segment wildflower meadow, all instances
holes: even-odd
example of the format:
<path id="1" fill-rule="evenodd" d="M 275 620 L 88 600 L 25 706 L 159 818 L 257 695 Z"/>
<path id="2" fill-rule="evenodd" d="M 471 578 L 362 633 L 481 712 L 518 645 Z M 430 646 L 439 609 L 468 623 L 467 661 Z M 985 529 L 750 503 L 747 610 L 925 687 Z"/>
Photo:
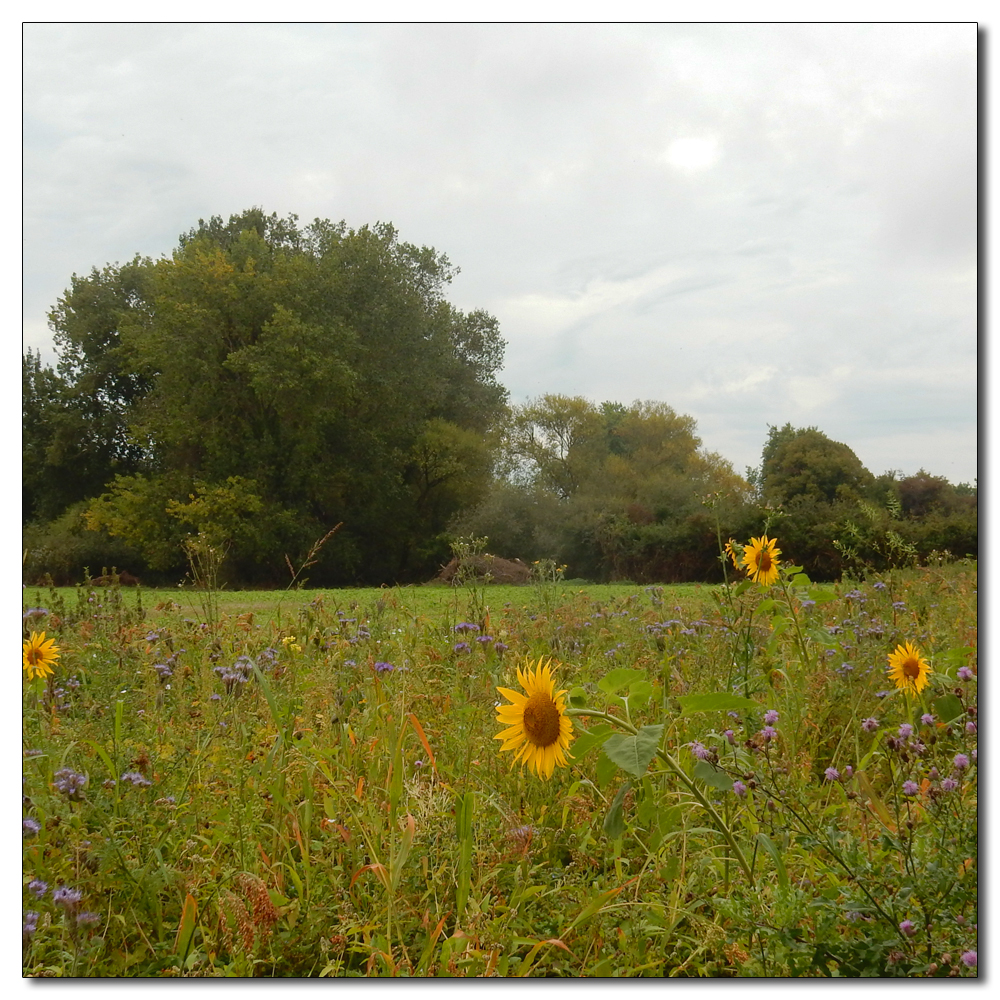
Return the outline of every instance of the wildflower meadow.
<path id="1" fill-rule="evenodd" d="M 37 977 L 976 977 L 978 970 L 977 564 L 952 560 L 822 584 L 811 583 L 782 539 L 762 536 L 725 545 L 725 584 L 653 586 L 567 582 L 555 564 L 535 567 L 532 584 L 508 587 L 460 577 L 457 586 L 267 592 L 147 590 L 106 578 L 73 588 L 25 588 L 23 615 L 23 975 Z"/>

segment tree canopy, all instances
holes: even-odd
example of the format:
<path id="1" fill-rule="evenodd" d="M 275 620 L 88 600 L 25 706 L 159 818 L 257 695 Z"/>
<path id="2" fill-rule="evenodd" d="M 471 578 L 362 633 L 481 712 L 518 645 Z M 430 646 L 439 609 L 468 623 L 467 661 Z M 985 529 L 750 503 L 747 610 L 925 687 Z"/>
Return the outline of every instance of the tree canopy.
<path id="1" fill-rule="evenodd" d="M 455 272 L 445 255 L 401 241 L 388 223 L 355 230 L 320 219 L 307 226 L 255 209 L 229 219 L 213 218 L 182 235 L 172 255 L 156 260 L 141 258 L 76 277 L 50 316 L 62 359 L 58 367 L 67 404 L 64 421 L 75 420 L 77 452 L 58 450 L 58 429 L 44 447 L 49 474 L 85 455 L 104 494 L 90 509 L 90 524 L 129 538 L 161 568 L 186 522 L 168 514 L 168 501 L 182 503 L 237 484 L 244 520 L 259 522 L 255 530 L 232 528 L 233 564 L 243 576 L 268 578 L 338 522 L 345 525 L 315 573 L 331 582 L 373 581 L 423 571 L 451 515 L 486 487 L 486 435 L 505 405 L 506 391 L 497 380 L 504 349 L 495 318 L 482 311 L 461 313 L 443 295 Z M 35 398 L 50 393 L 36 367 L 30 374 Z M 150 512 L 139 531 L 133 513 L 139 496 Z M 47 497 L 31 494 L 31 513 L 44 512 Z"/>

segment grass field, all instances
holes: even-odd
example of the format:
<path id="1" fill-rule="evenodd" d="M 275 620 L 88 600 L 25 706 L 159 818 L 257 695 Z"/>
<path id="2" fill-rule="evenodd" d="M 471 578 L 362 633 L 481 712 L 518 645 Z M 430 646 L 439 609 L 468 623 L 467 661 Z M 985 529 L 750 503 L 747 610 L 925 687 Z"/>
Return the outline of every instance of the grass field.
<path id="1" fill-rule="evenodd" d="M 23 689 L 23 969 L 30 976 L 445 976 L 976 976 L 978 924 L 977 727 L 977 577 L 975 565 L 956 564 L 818 586 L 788 568 L 770 588 L 746 581 L 726 587 L 546 584 L 532 586 L 211 593 L 105 587 L 24 590 L 25 640 L 42 631 L 59 647 L 50 674 L 25 678 Z M 507 704 L 533 734 L 529 703 L 541 705 L 573 731 L 565 768 L 557 761 L 551 777 L 514 765 L 497 711 Z M 526 664 L 550 661 L 557 689 L 519 703 Z M 918 651 L 896 659 L 901 687 L 889 677 L 890 657 L 905 642 Z"/>

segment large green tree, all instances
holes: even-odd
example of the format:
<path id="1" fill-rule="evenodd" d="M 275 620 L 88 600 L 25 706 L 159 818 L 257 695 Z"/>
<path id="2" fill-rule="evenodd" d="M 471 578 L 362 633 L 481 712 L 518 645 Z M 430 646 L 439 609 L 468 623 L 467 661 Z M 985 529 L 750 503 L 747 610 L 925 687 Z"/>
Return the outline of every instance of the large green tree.
<path id="1" fill-rule="evenodd" d="M 108 454 L 94 472 L 103 479 L 89 495 L 105 491 L 90 520 L 145 547 L 161 566 L 184 524 L 176 512 L 197 497 L 228 496 L 237 481 L 242 500 L 232 508 L 256 522 L 253 531 L 233 528 L 231 566 L 240 577 L 272 578 L 336 523 L 344 523 L 313 571 L 314 580 L 379 582 L 423 574 L 447 550 L 441 533 L 460 505 L 478 500 L 487 482 L 489 462 L 482 449 L 507 394 L 496 378 L 504 354 L 496 320 L 483 311 L 460 313 L 443 295 L 456 270 L 435 250 L 402 242 L 390 224 L 354 229 L 320 219 L 307 226 L 254 209 L 225 221 L 215 216 L 182 235 L 174 252 L 158 260 L 140 259 L 75 278 L 50 317 L 61 352 L 60 372 L 88 433 Z M 150 498 L 138 535 L 136 497 Z"/>

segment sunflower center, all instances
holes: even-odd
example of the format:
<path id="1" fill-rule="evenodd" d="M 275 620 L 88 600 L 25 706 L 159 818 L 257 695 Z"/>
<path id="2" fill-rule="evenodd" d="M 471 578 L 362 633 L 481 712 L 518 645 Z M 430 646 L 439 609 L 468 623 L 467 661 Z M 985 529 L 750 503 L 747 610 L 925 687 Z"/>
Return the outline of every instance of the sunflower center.
<path id="1" fill-rule="evenodd" d="M 915 657 L 910 657 L 905 660 L 902 665 L 902 672 L 905 677 L 916 679 L 920 677 L 920 665 L 919 660 Z"/>
<path id="2" fill-rule="evenodd" d="M 41 650 L 35 647 L 31 647 L 27 652 L 27 658 L 29 663 L 33 666 L 37 665 L 43 658 Z"/>
<path id="3" fill-rule="evenodd" d="M 523 728 L 528 741 L 534 746 L 543 748 L 551 746 L 558 741 L 560 733 L 560 714 L 556 705 L 549 695 L 542 693 L 536 693 L 529 698 L 523 709 Z"/>
<path id="4" fill-rule="evenodd" d="M 758 567 L 758 572 L 763 573 L 767 573 L 772 567 L 772 559 L 769 551 L 764 550 L 759 554 Z"/>

